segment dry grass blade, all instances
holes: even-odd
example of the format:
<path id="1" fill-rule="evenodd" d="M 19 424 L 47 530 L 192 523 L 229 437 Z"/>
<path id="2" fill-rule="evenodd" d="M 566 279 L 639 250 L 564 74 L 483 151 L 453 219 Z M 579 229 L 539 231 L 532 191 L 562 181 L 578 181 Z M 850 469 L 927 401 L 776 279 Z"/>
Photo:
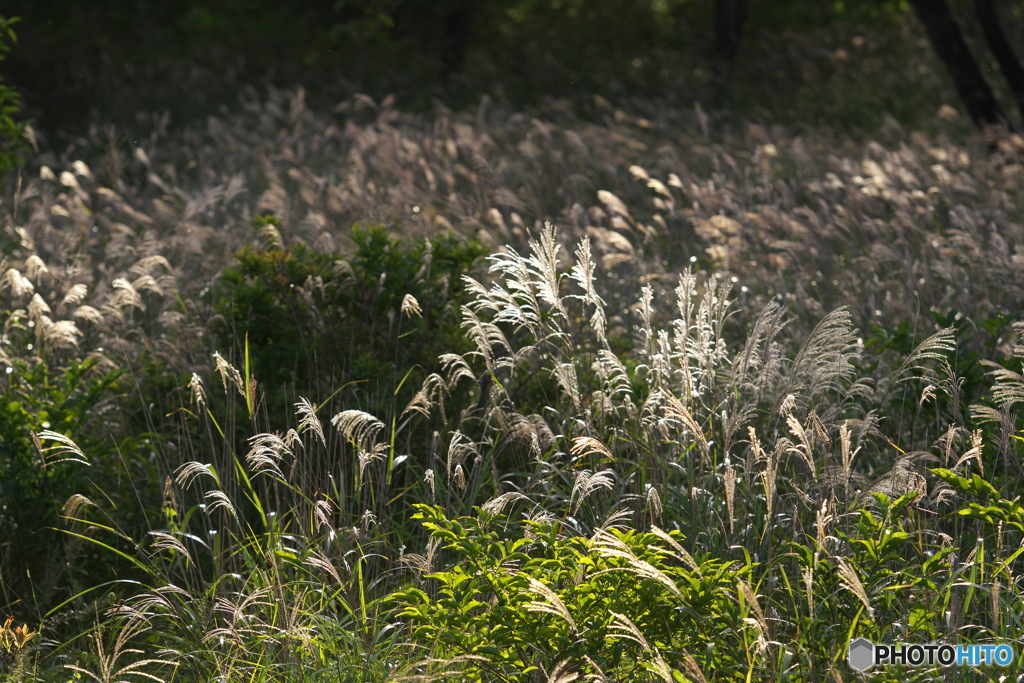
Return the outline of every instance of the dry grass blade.
<path id="1" fill-rule="evenodd" d="M 661 519 L 663 512 L 663 508 L 660 494 L 655 486 L 651 485 L 647 491 L 645 503 L 648 515 L 653 525 L 657 525 L 661 524 Z"/>
<path id="2" fill-rule="evenodd" d="M 1024 402 L 1024 375 L 990 361 L 982 360 L 983 364 L 991 368 L 988 373 L 994 380 L 992 395 L 996 402 L 1001 406 L 1011 407 Z"/>
<path id="3" fill-rule="evenodd" d="M 576 368 L 573 363 L 561 363 L 552 368 L 552 372 L 564 394 L 571 402 L 574 409 L 578 415 L 583 412 L 583 403 Z"/>
<path id="4" fill-rule="evenodd" d="M 618 633 L 611 634 L 611 636 L 633 641 L 639 645 L 646 652 L 654 656 L 652 662 L 643 662 L 644 668 L 654 673 L 666 683 L 674 683 L 675 679 L 669 666 L 657 648 L 652 646 L 638 627 L 628 616 L 611 610 L 612 620 L 610 628 Z"/>
<path id="5" fill-rule="evenodd" d="M 267 223 L 260 228 L 257 235 L 259 240 L 265 249 L 279 251 L 284 249 L 284 243 L 281 235 L 276 226 L 272 223 Z"/>
<path id="6" fill-rule="evenodd" d="M 672 669 L 664 659 L 660 652 L 655 648 L 653 652 L 655 659 L 651 662 L 644 662 L 644 666 L 647 670 L 656 674 L 660 679 L 666 683 L 677 683 Z"/>
<path id="7" fill-rule="evenodd" d="M 48 316 L 42 316 L 37 329 L 41 344 L 51 350 L 62 350 L 79 349 L 79 339 L 83 336 L 81 331 L 73 321 L 68 320 L 52 321 Z"/>
<path id="8" fill-rule="evenodd" d="M 570 499 L 570 514 L 576 514 L 584 500 L 591 494 L 600 489 L 612 490 L 614 486 L 614 473 L 610 468 L 593 473 L 589 470 L 583 470 L 577 473 Z"/>
<path id="9" fill-rule="evenodd" d="M 678 598 L 683 598 L 682 593 L 674 581 L 663 572 L 647 562 L 636 557 L 630 548 L 611 532 L 600 528 L 595 534 L 592 540 L 594 550 L 600 555 L 610 558 L 618 558 L 626 561 L 627 567 L 608 569 L 603 572 L 620 571 L 629 571 L 640 577 L 652 580 L 664 586 Z"/>
<path id="10" fill-rule="evenodd" d="M 628 373 L 623 363 L 616 354 L 607 349 L 600 349 L 593 363 L 594 372 L 603 382 L 605 395 L 610 399 L 632 396 L 632 389 Z"/>
<path id="11" fill-rule="evenodd" d="M 436 489 L 435 472 L 432 468 L 426 471 L 424 477 L 424 481 L 428 487 L 430 491 L 432 502 L 436 497 Z"/>
<path id="12" fill-rule="evenodd" d="M 194 401 L 201 411 L 206 405 L 206 396 L 204 387 L 201 379 L 198 374 L 192 373 L 188 386 L 190 390 L 190 393 L 193 403 Z"/>
<path id="13" fill-rule="evenodd" d="M 384 430 L 385 426 L 381 421 L 371 414 L 358 410 L 347 410 L 335 415 L 331 421 L 332 425 L 340 431 L 346 439 L 355 444 L 364 451 L 371 451 L 380 432 Z"/>
<path id="14" fill-rule="evenodd" d="M 808 610 L 812 614 L 814 611 L 814 605 L 815 605 L 813 588 L 814 586 L 814 566 L 812 565 L 802 570 L 801 574 L 804 584 Z M 817 556 L 815 556 L 815 561 L 817 560 Z"/>
<path id="15" fill-rule="evenodd" d="M 543 600 L 526 602 L 525 607 L 528 611 L 546 613 L 556 616 L 570 626 L 574 633 L 578 632 L 576 623 L 565 604 L 555 592 L 545 584 L 529 576 L 529 591 L 540 595 Z"/>
<path id="16" fill-rule="evenodd" d="M 246 388 L 238 370 L 224 359 L 217 351 L 213 355 L 215 363 L 215 369 L 219 374 L 222 380 L 223 387 L 227 392 L 229 383 L 234 386 L 239 393 L 244 398 L 246 395 Z"/>
<path id="17" fill-rule="evenodd" d="M 407 317 L 415 316 L 421 318 L 422 318 L 422 310 L 418 301 L 412 294 L 406 294 L 401 303 L 400 309 L 402 314 Z"/>
<path id="18" fill-rule="evenodd" d="M 332 503 L 328 500 L 320 499 L 315 502 L 313 509 L 315 526 L 317 531 L 321 533 L 325 532 L 330 535 L 335 532 L 334 526 L 332 522 L 332 517 L 334 510 Z"/>
<path id="19" fill-rule="evenodd" d="M 580 677 L 580 673 L 565 670 L 570 666 L 570 660 L 564 658 L 555 665 L 547 676 L 547 683 L 571 683 Z"/>
<path id="20" fill-rule="evenodd" d="M 228 496 L 223 491 L 217 490 L 207 491 L 204 497 L 207 501 L 207 512 L 212 513 L 222 508 L 232 516 L 238 522 L 238 516 L 234 505 Z"/>
<path id="21" fill-rule="evenodd" d="M 797 438 L 797 443 L 786 449 L 788 453 L 793 453 L 799 456 L 807 467 L 812 478 L 817 478 L 817 469 L 815 465 L 812 448 L 808 434 L 798 419 L 792 415 L 788 415 L 786 421 L 793 435 Z"/>
<path id="22" fill-rule="evenodd" d="M 683 660 L 683 666 L 682 673 L 695 683 L 707 683 L 706 679 L 695 658 L 690 653 L 685 653 Z"/>
<path id="23" fill-rule="evenodd" d="M 441 408 L 442 421 L 445 421 L 444 404 L 443 399 L 448 390 L 448 384 L 440 374 L 432 373 L 424 381 L 422 385 L 401 414 L 399 418 L 404 418 L 410 411 L 419 413 L 425 417 L 430 417 L 430 411 L 436 405 Z M 468 376 L 472 377 L 471 371 Z"/>
<path id="24" fill-rule="evenodd" d="M 282 438 L 274 434 L 262 433 L 249 438 L 251 447 L 246 456 L 246 463 L 258 474 L 268 473 L 280 479 L 285 478 L 280 465 L 284 458 L 294 455 Z"/>
<path id="25" fill-rule="evenodd" d="M 130 624 L 136 622 L 150 624 L 155 612 L 160 612 L 162 617 L 174 620 L 179 620 L 181 615 L 175 611 L 175 602 L 191 603 L 196 599 L 186 591 L 173 584 L 168 584 L 132 597 L 130 604 L 118 605 L 109 609 L 108 614 L 114 616 L 122 616 L 128 619 Z M 176 600 L 171 600 L 168 596 L 174 596 Z"/>
<path id="26" fill-rule="evenodd" d="M 859 500 L 862 504 L 871 505 L 875 504 L 872 494 L 881 493 L 890 498 L 894 499 L 911 492 L 917 492 L 921 498 L 927 494 L 927 480 L 913 468 L 913 455 L 906 455 L 897 459 L 890 471 L 878 478 L 862 491 Z"/>
<path id="27" fill-rule="evenodd" d="M 981 464 L 982 448 L 980 443 L 973 443 L 972 447 L 959 456 L 956 462 L 951 469 L 954 472 L 961 472 L 964 465 L 971 461 L 975 461 Z"/>
<path id="28" fill-rule="evenodd" d="M 651 526 L 651 532 L 656 536 L 670 545 L 675 552 L 675 557 L 684 563 L 690 569 L 695 572 L 698 576 L 702 575 L 699 565 L 690 553 L 664 530 L 656 526 Z"/>
<path id="29" fill-rule="evenodd" d="M 858 575 L 853 567 L 845 558 L 840 557 L 836 559 L 837 565 L 837 571 L 840 579 L 840 583 L 861 602 L 870 618 L 874 619 L 874 610 L 870 603 L 869 598 Z"/>
<path id="30" fill-rule="evenodd" d="M 625 225 L 634 226 L 635 222 L 624 202 L 611 192 L 604 190 L 600 190 L 597 194 L 600 201 L 611 211 L 618 216 L 625 220 Z"/>
<path id="31" fill-rule="evenodd" d="M 30 302 L 28 308 L 29 318 L 37 324 L 44 315 L 51 313 L 50 307 L 40 295 L 39 293 L 35 293 Z"/>
<path id="32" fill-rule="evenodd" d="M 112 308 L 119 310 L 127 308 L 134 308 L 141 311 L 146 308 L 141 296 L 135 286 L 130 282 L 123 278 L 116 278 L 111 285 L 117 292 L 112 296 L 107 305 Z"/>
<path id="33" fill-rule="evenodd" d="M 530 501 L 530 498 L 524 494 L 517 492 L 507 492 L 492 499 L 482 505 L 481 509 L 490 514 L 500 515 L 504 512 L 505 508 L 521 500 Z"/>
<path id="34" fill-rule="evenodd" d="M 13 298 L 19 298 L 33 292 L 34 287 L 31 281 L 20 273 L 17 269 L 11 268 L 4 274 L 3 282 Z"/>
<path id="35" fill-rule="evenodd" d="M 854 361 L 859 357 L 851 314 L 845 306 L 832 311 L 817 324 L 794 359 L 788 386 L 783 393 L 794 395 L 800 405 L 816 397 L 832 391 L 838 391 L 843 383 L 852 379 L 855 373 Z"/>
<path id="36" fill-rule="evenodd" d="M 570 453 L 574 460 L 593 455 L 598 455 L 610 461 L 614 459 L 612 454 L 606 445 L 596 438 L 588 436 L 574 437 Z"/>
<path id="37" fill-rule="evenodd" d="M 767 637 L 768 633 L 768 624 L 762 609 L 754 592 L 747 582 L 741 579 L 738 583 L 738 587 L 746 602 L 753 612 L 762 637 Z"/>
<path id="38" fill-rule="evenodd" d="M 600 525 L 599 529 L 606 531 L 610 529 L 626 529 L 630 527 L 629 523 L 634 514 L 632 509 L 624 508 L 611 513 Z"/>
<path id="39" fill-rule="evenodd" d="M 735 501 L 736 473 L 735 469 L 730 465 L 726 469 L 723 479 L 726 499 L 730 533 L 734 532 L 735 522 Z"/>
<path id="40" fill-rule="evenodd" d="M 928 373 L 928 368 L 923 363 L 928 360 L 943 362 L 956 350 L 956 330 L 950 327 L 939 330 L 920 343 L 903 362 L 893 377 L 893 384 L 909 379 L 908 375 L 913 369 Z"/>
<path id="41" fill-rule="evenodd" d="M 85 496 L 76 493 L 71 495 L 62 507 L 61 514 L 65 517 L 71 519 L 75 519 L 79 518 L 79 513 L 88 507 L 96 507 L 95 503 L 90 499 Z"/>
<path id="42" fill-rule="evenodd" d="M 317 405 L 312 403 L 306 398 L 300 397 L 299 401 L 295 404 L 297 411 L 297 415 L 301 418 L 299 424 L 299 430 L 302 431 L 309 429 L 318 437 L 324 447 L 326 447 L 326 440 L 321 422 L 316 415 Z"/>
<path id="43" fill-rule="evenodd" d="M 325 573 L 332 578 L 337 586 L 344 585 L 342 578 L 335 564 L 321 551 L 317 549 L 311 552 L 304 563 Z"/>
<path id="44" fill-rule="evenodd" d="M 704 464 L 710 464 L 709 453 L 710 447 L 707 439 L 702 429 L 684 403 L 670 394 L 661 394 L 665 400 L 664 409 L 666 416 L 680 421 L 697 444 Z"/>
<path id="45" fill-rule="evenodd" d="M 33 434 L 36 446 L 45 467 L 67 462 L 74 462 L 88 466 L 92 466 L 84 453 L 72 439 L 66 436 L 50 430 L 42 430 L 37 434 Z M 56 445 L 44 447 L 40 444 L 42 440 L 57 442 Z"/>
<path id="46" fill-rule="evenodd" d="M 172 550 L 182 555 L 192 565 L 193 559 L 184 544 L 177 538 L 168 533 L 159 531 L 149 531 L 149 535 L 154 537 L 156 540 L 152 546 L 154 550 L 163 550 L 167 549 Z"/>
<path id="47" fill-rule="evenodd" d="M 148 667 L 157 666 L 177 667 L 178 663 L 167 659 L 151 658 L 136 659 L 130 663 L 119 667 L 119 660 L 125 655 L 141 655 L 144 651 L 128 646 L 131 640 L 142 633 L 143 627 L 139 621 L 130 621 L 120 630 L 109 653 L 100 630 L 95 631 L 92 637 L 98 670 L 95 672 L 76 665 L 65 664 L 64 668 L 86 677 L 99 683 L 124 683 L 128 677 L 136 677 L 160 683 L 164 683 L 165 679 L 144 670 Z"/>
<path id="48" fill-rule="evenodd" d="M 175 477 L 175 483 L 182 487 L 189 487 L 197 478 L 207 476 L 211 478 L 219 487 L 220 483 L 212 465 L 200 463 L 196 461 L 191 461 L 182 465 L 176 470 Z"/>
<path id="49" fill-rule="evenodd" d="M 584 659 L 590 666 L 593 672 L 590 676 L 591 680 L 597 683 L 610 683 L 610 680 L 600 666 L 589 655 L 585 655 Z"/>
<path id="50" fill-rule="evenodd" d="M 476 377 L 463 356 L 456 354 L 447 353 L 439 356 L 439 360 L 443 371 L 447 377 L 447 387 L 452 387 L 456 386 L 460 379 L 464 378 L 472 381 L 476 381 Z"/>
<path id="51" fill-rule="evenodd" d="M 431 537 L 427 544 L 426 552 L 423 554 L 409 553 L 401 555 L 399 559 L 400 564 L 410 567 L 421 576 L 432 572 L 434 567 L 434 562 L 438 548 L 440 547 L 441 541 L 435 537 Z"/>
<path id="52" fill-rule="evenodd" d="M 82 283 L 78 283 L 69 288 L 59 305 L 58 310 L 75 307 L 82 303 L 88 294 L 88 286 Z"/>
<path id="53" fill-rule="evenodd" d="M 581 241 L 576 253 L 576 262 L 570 272 L 570 276 L 578 285 L 583 292 L 583 295 L 573 295 L 593 307 L 590 323 L 597 339 L 601 342 L 607 344 L 606 335 L 606 327 L 605 302 L 599 295 L 595 287 L 595 265 L 592 259 L 590 240 L 585 236 Z"/>
<path id="54" fill-rule="evenodd" d="M 411 683 L 433 683 L 437 681 L 446 681 L 453 678 L 459 680 L 462 672 L 460 665 L 470 662 L 476 662 L 485 663 L 489 661 L 486 656 L 474 654 L 467 654 L 446 658 L 429 658 L 415 662 L 411 668 L 430 673 L 420 673 L 397 677 L 392 680 L 407 681 Z M 433 670 L 438 666 L 443 668 L 439 671 Z"/>
<path id="55" fill-rule="evenodd" d="M 531 255 L 527 260 L 533 280 L 532 286 L 536 288 L 538 298 L 557 312 L 563 320 L 567 319 L 568 315 L 564 307 L 560 293 L 560 281 L 558 252 L 560 248 L 557 239 L 555 226 L 551 222 L 546 222 L 538 240 L 530 239 Z"/>
<path id="56" fill-rule="evenodd" d="M 618 632 L 613 637 L 624 638 L 630 640 L 638 644 L 646 651 L 651 651 L 652 649 L 644 634 L 628 616 L 614 611 L 609 611 L 612 617 L 611 628 Z"/>
<path id="57" fill-rule="evenodd" d="M 374 445 L 372 449 L 368 451 L 361 448 L 357 449 L 358 475 L 358 481 L 361 485 L 367 481 L 364 478 L 366 470 L 370 464 L 383 460 L 388 450 L 388 445 L 385 443 L 379 443 Z"/>

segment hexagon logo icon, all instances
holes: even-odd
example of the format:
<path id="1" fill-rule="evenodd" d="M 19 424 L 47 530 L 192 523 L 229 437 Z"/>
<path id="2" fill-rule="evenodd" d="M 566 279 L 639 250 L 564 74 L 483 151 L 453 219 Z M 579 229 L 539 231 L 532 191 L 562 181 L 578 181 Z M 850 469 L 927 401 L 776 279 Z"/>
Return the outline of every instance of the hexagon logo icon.
<path id="1" fill-rule="evenodd" d="M 848 659 L 850 667 L 858 671 L 862 672 L 871 667 L 874 663 L 874 645 L 866 639 L 861 637 L 850 642 Z"/>

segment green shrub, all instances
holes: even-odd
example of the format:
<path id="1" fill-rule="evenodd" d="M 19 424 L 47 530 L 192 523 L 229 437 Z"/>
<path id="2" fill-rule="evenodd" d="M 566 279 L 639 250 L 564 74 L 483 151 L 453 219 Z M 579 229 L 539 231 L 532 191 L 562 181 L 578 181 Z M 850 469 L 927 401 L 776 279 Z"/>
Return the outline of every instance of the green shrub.
<path id="1" fill-rule="evenodd" d="M 355 249 L 350 257 L 315 252 L 303 244 L 284 245 L 277 236 L 274 218 L 260 218 L 255 226 L 271 237 L 268 247 L 242 249 L 236 256 L 237 264 L 222 275 L 218 309 L 227 322 L 219 343 L 240 345 L 247 336 L 255 375 L 269 390 L 268 404 L 277 407 L 285 394 L 324 398 L 336 388 L 344 387 L 342 397 L 370 412 L 384 416 L 404 407 L 418 381 L 435 368 L 439 350 L 464 349 L 458 306 L 463 289 L 461 275 L 470 271 L 484 251 L 478 244 L 443 235 L 408 246 L 391 237 L 383 227 L 353 228 L 351 235 Z M 418 302 L 414 308 L 407 296 Z"/>
<path id="2" fill-rule="evenodd" d="M 121 469 L 116 445 L 110 442 L 104 422 L 111 413 L 110 400 L 119 389 L 122 371 L 100 369 L 96 360 L 72 360 L 62 369 L 53 369 L 46 363 L 14 359 L 0 387 L 0 551 L 5 557 L 4 600 L 32 595 L 44 602 L 53 597 L 47 593 L 56 585 L 57 577 L 51 571 L 69 565 L 57 559 L 68 547 L 55 541 L 50 529 L 61 526 L 61 508 L 73 494 L 88 493 L 91 481 L 117 501 L 115 482 Z M 72 448 L 62 440 L 70 435 L 82 445 Z M 25 581 L 33 582 L 35 576 L 34 593 L 29 591 Z M 84 564 L 76 564 L 76 572 L 85 569 Z"/>
<path id="3" fill-rule="evenodd" d="M 0 77 L 0 175 L 24 162 L 24 157 L 30 150 L 26 134 L 26 122 L 18 122 L 15 118 L 21 108 L 21 97 L 16 89 L 4 83 Z M 10 50 L 10 44 L 16 42 L 16 36 L 12 27 L 19 19 L 15 17 L 7 18 L 0 15 L 0 62 Z"/>
<path id="4" fill-rule="evenodd" d="M 478 510 L 478 516 L 449 519 L 439 507 L 420 505 L 416 515 L 453 557 L 446 558 L 446 570 L 426 575 L 427 590 L 413 587 L 394 595 L 418 640 L 455 680 L 496 681 L 551 680 L 556 671 L 574 672 L 604 680 L 685 680 L 668 662 L 734 676 L 752 666 L 756 653 L 757 630 L 765 624 L 745 618 L 760 610 L 745 601 L 750 564 L 691 556 L 681 545 L 685 540 L 679 532 L 602 530 L 590 538 L 563 535 L 561 524 L 551 518 L 519 522 L 497 515 L 493 504 Z M 507 495 L 493 502 L 507 503 L 515 497 Z"/>

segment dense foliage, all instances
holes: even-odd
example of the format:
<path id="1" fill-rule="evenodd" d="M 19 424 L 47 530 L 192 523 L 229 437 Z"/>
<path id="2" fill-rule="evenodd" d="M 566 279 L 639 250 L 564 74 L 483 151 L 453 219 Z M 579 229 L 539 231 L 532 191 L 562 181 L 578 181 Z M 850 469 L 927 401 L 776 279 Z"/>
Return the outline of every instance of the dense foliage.
<path id="1" fill-rule="evenodd" d="M 24 156 L 31 151 L 29 139 L 26 135 L 26 122 L 21 119 L 21 96 L 17 89 L 6 83 L 0 77 L 0 173 L 4 173 L 24 161 Z M 17 19 L 0 15 L 0 62 L 5 58 L 16 38 L 13 27 Z"/>
<path id="2" fill-rule="evenodd" d="M 251 91 L 235 106 L 180 128 L 149 118 L 137 137 L 96 125 L 65 147 L 28 155 L 23 169 L 7 176 L 0 205 L 0 618 L 0 681 L 613 681 L 854 680 L 846 659 L 850 641 L 1011 644 L 1019 655 L 1009 668 L 974 667 L 955 672 L 970 680 L 1014 679 L 1024 672 L 1021 604 L 1024 306 L 1024 139 L 1006 130 L 977 138 L 954 108 L 916 108 L 922 128 L 905 128 L 876 100 L 870 115 L 882 125 L 850 134 L 838 95 L 795 124 L 770 124 L 653 93 L 627 75 L 628 106 L 602 95 L 536 101 L 525 109 L 488 96 L 465 108 L 399 109 L 395 98 L 347 97 L 328 113 L 298 88 Z M 594 2 L 489 4 L 485 20 L 544 63 L 542 27 L 617 26 Z M 869 67 L 887 44 L 881 34 L 840 31 L 816 74 L 793 87 L 799 109 L 815 81 L 841 92 L 850 55 Z M 674 30 L 690 3 L 621 3 L 637 14 L 619 50 L 577 46 L 571 54 L 616 62 L 652 34 Z M 381 30 L 363 39 L 398 45 L 402 18 L 367 2 L 345 4 L 349 22 Z M 185 33 L 203 44 L 240 10 L 228 1 L 188 15 Z M 334 5 L 310 2 L 307 16 L 286 11 L 247 18 L 256 36 L 278 21 L 283 34 Z M 873 669 L 874 680 L 945 681 L 951 673 L 937 667 Z M 900 7 L 887 4 L 857 21 L 900 24 Z M 555 58 L 543 76 L 556 81 L 580 67 Z M 909 73 L 889 68 L 878 91 L 907 82 Z M 764 71 L 788 65 L 791 54 L 757 64 Z M 819 42 L 792 42 L 800 62 Z M 443 10 L 410 2 L 407 17 Z M 336 45 L 318 33 L 309 54 Z"/>
<path id="3" fill-rule="evenodd" d="M 235 340 L 247 339 L 251 353 L 253 371 L 267 389 L 285 387 L 290 390 L 269 405 L 272 413 L 284 412 L 297 396 L 327 396 L 339 390 L 342 402 L 374 412 L 393 411 L 396 404 L 404 407 L 426 375 L 437 368 L 436 348 L 458 349 L 462 346 L 458 310 L 464 299 L 461 276 L 470 272 L 482 252 L 480 245 L 464 243 L 452 236 L 438 236 L 409 247 L 401 244 L 382 227 L 352 228 L 353 252 L 349 258 L 334 253 L 318 253 L 301 244 L 285 246 L 272 219 L 256 219 L 267 247 L 245 248 L 236 254 L 237 265 L 224 270 L 215 294 L 217 312 L 225 319 L 216 343 L 222 348 L 230 348 Z M 368 389 L 359 385 L 372 380 Z"/>

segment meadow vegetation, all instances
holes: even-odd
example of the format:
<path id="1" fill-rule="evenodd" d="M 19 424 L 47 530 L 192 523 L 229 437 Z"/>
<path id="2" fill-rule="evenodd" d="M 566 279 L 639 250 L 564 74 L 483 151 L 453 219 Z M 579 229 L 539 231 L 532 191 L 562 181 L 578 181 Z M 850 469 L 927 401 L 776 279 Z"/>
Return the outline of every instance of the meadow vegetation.
<path id="1" fill-rule="evenodd" d="M 893 118 L 860 141 L 831 128 L 729 123 L 702 109 L 634 100 L 627 112 L 604 99 L 548 100 L 523 112 L 484 98 L 477 108 L 410 113 L 366 96 L 349 97 L 329 115 L 307 106 L 302 89 L 269 90 L 179 131 L 157 122 L 143 139 L 96 126 L 63 152 L 43 151 L 7 177 L 0 206 L 0 368 L 0 600 L 13 619 L 0 632 L 0 679 L 10 681 L 837 681 L 857 678 L 845 661 L 849 640 L 1011 643 L 1023 657 L 1021 461 L 1024 339 L 1024 139 L 1014 133 L 972 138 L 947 107 L 928 133 L 904 130 Z M 873 680 L 946 681 L 947 671 L 927 667 L 881 670 Z M 1008 669 L 967 670 L 978 681 L 1021 674 L 1020 658 Z"/>

